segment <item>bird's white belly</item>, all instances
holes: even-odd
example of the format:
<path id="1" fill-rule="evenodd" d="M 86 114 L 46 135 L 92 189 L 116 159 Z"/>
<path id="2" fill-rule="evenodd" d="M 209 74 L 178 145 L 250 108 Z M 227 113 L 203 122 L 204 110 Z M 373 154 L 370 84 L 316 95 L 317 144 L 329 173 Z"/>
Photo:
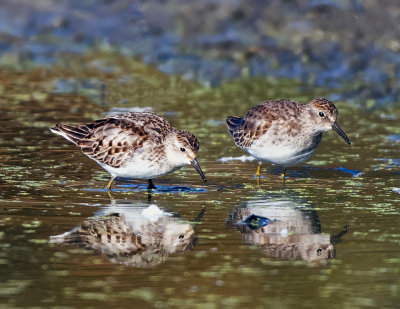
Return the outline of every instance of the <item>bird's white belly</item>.
<path id="1" fill-rule="evenodd" d="M 318 143 L 309 145 L 308 147 L 301 146 L 294 141 L 291 143 L 288 142 L 284 143 L 277 143 L 275 140 L 275 145 L 270 138 L 261 138 L 254 142 L 247 150 L 248 153 L 260 161 L 264 161 L 279 165 L 286 166 L 284 167 L 293 166 L 299 164 L 305 161 L 313 154 L 317 147 Z"/>
<path id="2" fill-rule="evenodd" d="M 129 162 L 124 166 L 117 168 L 112 167 L 99 163 L 103 168 L 113 176 L 137 179 L 151 179 L 159 177 L 173 172 L 182 167 L 174 167 L 167 164 L 159 164 L 156 162 L 145 160 L 136 159 Z"/>

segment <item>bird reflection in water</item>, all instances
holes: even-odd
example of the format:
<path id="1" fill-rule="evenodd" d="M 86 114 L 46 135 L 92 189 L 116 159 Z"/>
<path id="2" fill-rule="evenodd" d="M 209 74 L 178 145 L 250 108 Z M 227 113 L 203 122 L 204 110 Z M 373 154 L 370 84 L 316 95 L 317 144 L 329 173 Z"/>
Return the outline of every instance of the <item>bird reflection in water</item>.
<path id="1" fill-rule="evenodd" d="M 113 200 L 111 206 L 103 208 L 93 216 L 83 221 L 79 227 L 60 235 L 50 237 L 50 242 L 54 244 L 71 244 L 82 248 L 89 249 L 106 256 L 113 262 L 142 268 L 154 266 L 166 260 L 169 254 L 175 253 L 182 254 L 187 251 L 193 250 L 197 242 L 197 237 L 195 231 L 196 222 L 200 220 L 205 211 L 203 207 L 193 224 L 161 209 L 155 204 L 150 205 L 146 204 L 121 202 Z"/>
<path id="2" fill-rule="evenodd" d="M 226 221 L 227 225 L 237 228 L 242 234 L 242 240 L 245 244 L 256 246 L 263 251 L 266 255 L 281 259 L 294 259 L 298 257 L 307 262 L 322 262 L 335 257 L 335 245 L 348 230 L 348 226 L 345 226 L 341 232 L 335 235 L 322 234 L 319 220 L 317 212 L 312 208 L 297 204 L 291 200 L 279 200 L 261 199 L 246 202 L 246 206 L 235 210 L 227 217 Z"/>

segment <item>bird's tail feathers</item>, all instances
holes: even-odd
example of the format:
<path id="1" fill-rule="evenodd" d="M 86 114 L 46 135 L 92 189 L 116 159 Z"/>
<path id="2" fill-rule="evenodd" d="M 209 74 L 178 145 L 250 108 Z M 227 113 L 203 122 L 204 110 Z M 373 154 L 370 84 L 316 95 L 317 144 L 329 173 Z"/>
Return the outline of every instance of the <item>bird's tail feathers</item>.
<path id="1" fill-rule="evenodd" d="M 77 145 L 80 140 L 90 133 L 90 128 L 89 128 L 85 125 L 72 126 L 59 123 L 57 123 L 54 128 L 50 128 L 51 132 L 62 136 L 76 145 Z"/>
<path id="2" fill-rule="evenodd" d="M 54 244 L 73 243 L 79 238 L 77 235 L 76 230 L 77 232 L 78 228 L 75 228 L 72 230 L 59 235 L 54 236 L 50 236 L 50 243 Z"/>
<path id="3" fill-rule="evenodd" d="M 243 121 L 243 117 L 232 116 L 228 116 L 226 119 L 226 123 L 228 128 L 228 130 L 231 136 L 233 136 L 234 131 L 241 125 Z"/>

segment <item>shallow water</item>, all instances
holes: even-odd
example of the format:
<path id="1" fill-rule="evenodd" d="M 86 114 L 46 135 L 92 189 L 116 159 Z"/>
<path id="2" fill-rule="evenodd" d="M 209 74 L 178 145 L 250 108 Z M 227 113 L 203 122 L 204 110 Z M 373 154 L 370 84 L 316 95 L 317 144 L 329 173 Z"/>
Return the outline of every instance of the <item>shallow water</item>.
<path id="1" fill-rule="evenodd" d="M 158 308 L 175 307 L 238 308 L 246 304 L 256 308 L 327 307 L 334 308 L 397 307 L 400 296 L 400 229 L 398 224 L 400 175 L 398 111 L 393 109 L 369 111 L 341 102 L 337 103 L 340 124 L 352 141 L 350 147 L 334 132 L 325 133 L 319 148 L 309 161 L 300 166 L 289 169 L 285 183 L 280 180 L 281 168 L 263 164 L 260 188 L 255 178 L 257 163 L 236 161 L 220 162 L 221 157 L 241 157 L 244 153 L 233 145 L 223 122 L 226 115 L 245 113 L 249 108 L 267 98 L 288 98 L 306 101 L 315 96 L 329 96 L 328 90 L 318 89 L 312 93 L 303 93 L 300 82 L 285 80 L 245 79 L 225 83 L 217 88 L 208 88 L 161 73 L 137 61 L 114 54 L 101 53 L 85 57 L 65 57 L 58 61 L 60 65 L 52 70 L 35 70 L 22 73 L 0 71 L 0 120 L 2 129 L 0 133 L 1 178 L 0 205 L 0 260 L 1 266 L 0 301 L 5 307 L 153 307 Z M 189 167 L 154 181 L 158 188 L 149 196 L 145 183 L 133 180 L 116 181 L 111 197 L 104 189 L 108 180 L 107 173 L 70 144 L 47 129 L 56 122 L 83 122 L 100 118 L 113 108 L 148 107 L 168 118 L 174 126 L 192 131 L 200 141 L 199 161 L 209 181 L 205 184 L 193 168 Z M 98 252 L 77 247 L 50 244 L 49 237 L 67 232 L 98 213 L 121 203 L 127 208 L 153 204 L 184 222 L 193 222 L 197 241 L 192 250 L 164 255 L 155 266 L 145 267 L 124 264 Z M 282 221 L 283 213 L 291 211 L 297 227 L 302 228 L 300 232 L 278 230 L 283 241 L 305 242 L 290 235 L 297 234 L 314 243 L 329 241 L 347 225 L 349 229 L 334 246 L 335 258 L 306 258 L 301 253 L 288 258 L 257 238 L 253 231 L 239 225 L 249 213 Z M 276 203 L 284 204 L 273 213 L 269 212 Z M 103 70 L 112 63 L 112 70 Z M 204 214 L 197 218 L 204 207 Z"/>

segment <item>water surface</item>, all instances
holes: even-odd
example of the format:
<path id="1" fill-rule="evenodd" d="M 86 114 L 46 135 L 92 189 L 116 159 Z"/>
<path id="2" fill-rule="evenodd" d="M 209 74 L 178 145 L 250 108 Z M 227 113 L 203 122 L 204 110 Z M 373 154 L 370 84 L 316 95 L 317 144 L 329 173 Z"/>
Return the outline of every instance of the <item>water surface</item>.
<path id="1" fill-rule="evenodd" d="M 11 71 L 0 71 L 0 157 L 0 223 L 1 303 L 6 307 L 135 307 L 178 308 L 193 307 L 210 308 L 251 306 L 256 308 L 327 307 L 334 308 L 397 307 L 400 296 L 400 279 L 399 177 L 400 173 L 398 110 L 388 109 L 366 111 L 345 102 L 337 102 L 340 124 L 352 141 L 350 147 L 334 132 L 325 132 L 320 146 L 311 159 L 300 166 L 289 169 L 285 183 L 280 180 L 281 168 L 263 164 L 261 184 L 258 188 L 255 176 L 257 163 L 236 161 L 220 162 L 221 157 L 239 157 L 245 154 L 232 143 L 224 124 L 225 116 L 245 113 L 251 107 L 267 98 L 291 98 L 305 102 L 316 96 L 329 96 L 329 91 L 321 88 L 310 93 L 302 91 L 301 82 L 290 80 L 245 79 L 223 83 L 220 87 L 210 88 L 172 76 L 165 75 L 139 61 L 109 52 L 86 56 L 60 58 L 59 65 L 51 70 L 37 69 L 19 73 Z M 77 123 L 99 119 L 114 108 L 125 110 L 133 107 L 149 107 L 168 118 L 175 127 L 192 131 L 200 141 L 199 161 L 209 181 L 205 185 L 193 168 L 189 167 L 154 181 L 158 189 L 149 197 L 144 183 L 139 181 L 116 181 L 112 197 L 104 190 L 109 175 L 65 140 L 52 134 L 47 128 L 57 122 Z M 49 237 L 69 231 L 114 204 L 123 201 L 124 207 L 154 205 L 185 222 L 193 222 L 204 208 L 204 213 L 195 225 L 196 242 L 191 250 L 169 253 L 149 268 L 120 263 L 94 250 L 50 244 Z M 301 255 L 290 257 L 271 254 L 266 244 L 248 240 L 255 238 L 228 221 L 234 214 L 259 207 L 269 209 L 271 203 L 284 203 L 297 214 L 297 225 L 308 228 L 300 231 L 310 239 L 322 239 L 326 242 L 348 225 L 349 229 L 334 246 L 334 256 L 328 259 L 305 259 Z M 264 211 L 260 216 L 271 216 Z"/>

